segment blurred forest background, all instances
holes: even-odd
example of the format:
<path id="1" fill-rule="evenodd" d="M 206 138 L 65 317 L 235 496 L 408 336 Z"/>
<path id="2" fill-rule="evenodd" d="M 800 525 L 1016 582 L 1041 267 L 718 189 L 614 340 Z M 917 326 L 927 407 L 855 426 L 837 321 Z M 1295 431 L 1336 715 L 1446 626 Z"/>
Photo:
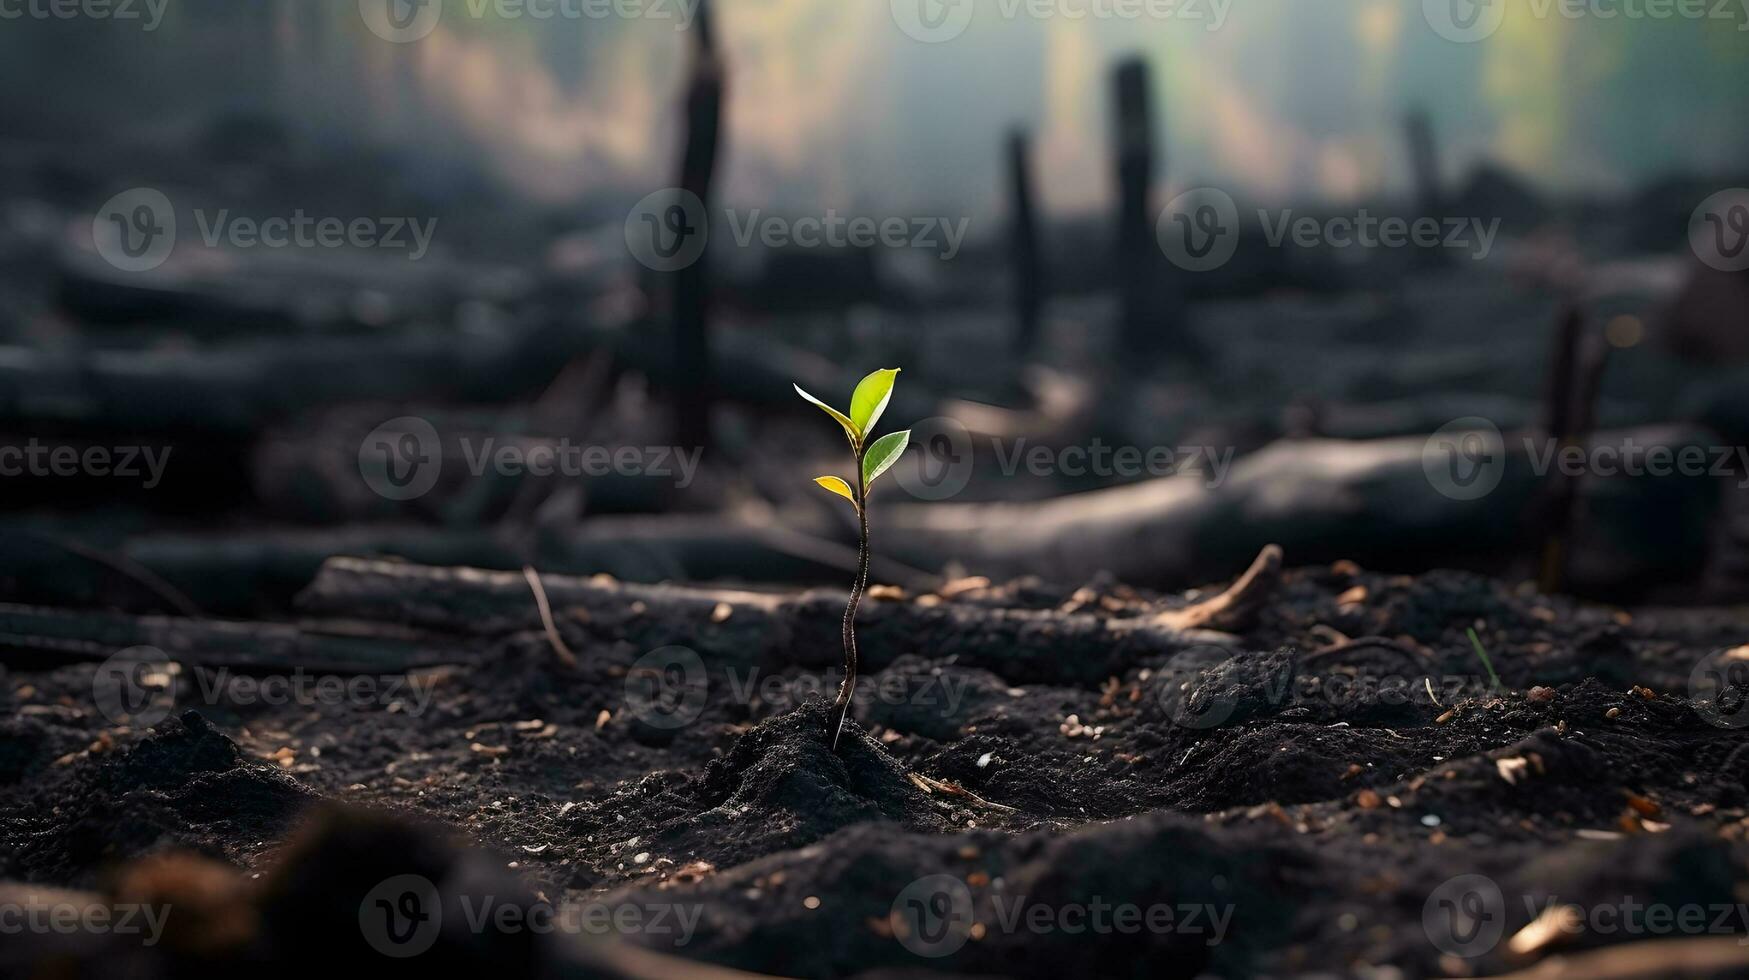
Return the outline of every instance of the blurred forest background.
<path id="1" fill-rule="evenodd" d="M 1423 106 L 1440 124 L 1444 162 L 1455 171 L 1491 159 L 1556 192 L 1624 192 L 1658 176 L 1738 170 L 1748 149 L 1749 62 L 1743 50 L 1749 10 L 1726 6 L 1729 17 L 1650 19 L 1536 16 L 1532 4 L 1510 4 L 1502 27 L 1484 43 L 1454 44 L 1428 28 L 1419 0 L 1259 1 L 1188 4 L 1184 21 L 1007 17 L 995 2 L 980 5 L 967 31 L 945 46 L 921 44 L 896 29 L 887 3 L 828 4 L 806 0 L 734 0 L 720 4 L 721 45 L 736 74 L 726 111 L 733 152 L 722 173 L 724 203 L 780 207 L 942 207 L 994 217 L 1004 200 L 990 161 L 1005 129 L 1020 124 L 1037 133 L 1040 197 L 1050 211 L 1086 210 L 1106 202 L 1106 72 L 1115 57 L 1140 54 L 1150 59 L 1174 178 L 1245 190 L 1265 201 L 1354 198 L 1410 191 L 1396 120 L 1406 106 Z M 476 175 L 507 191 L 552 204 L 645 193 L 650 168 L 671 158 L 679 122 L 669 110 L 686 70 L 681 0 L 651 0 L 647 18 L 504 18 L 488 3 L 477 18 L 464 0 L 419 44 L 386 44 L 366 31 L 352 0 L 170 0 L 157 30 L 83 20 L 12 23 L 0 36 L 0 130 L 10 138 L 65 141 L 94 148 L 134 141 L 180 147 L 223 114 L 269 115 L 326 144 L 366 143 L 404 149 L 422 161 L 415 175 L 440 187 Z"/>
<path id="2" fill-rule="evenodd" d="M 891 419 L 920 421 L 911 479 L 883 489 L 876 579 L 907 584 L 959 572 L 1186 587 L 1237 572 L 1271 541 L 1297 562 L 1353 557 L 1405 572 L 1458 563 L 1604 594 L 1738 595 L 1749 578 L 1749 509 L 1737 477 L 1569 481 L 1530 471 L 1518 452 L 1499 492 L 1474 501 L 1434 492 L 1422 460 L 1429 435 L 1465 418 L 1554 440 L 1690 447 L 1725 459 L 1749 431 L 1749 285 L 1691 247 L 1703 203 L 1749 183 L 1749 9 L 1709 4 L 1706 17 L 1603 16 L 1643 4 L 1509 4 L 1495 33 L 1472 44 L 1441 35 L 1424 0 L 1198 0 L 1167 19 L 1020 13 L 980 0 L 960 35 L 928 44 L 903 30 L 902 3 L 722 0 L 703 29 L 696 0 L 647 0 L 640 16 L 538 17 L 483 0 L 447 0 L 430 34 L 399 44 L 372 33 L 358 0 L 134 0 L 135 20 L 24 15 L 0 21 L 0 442 L 173 448 L 162 485 L 37 473 L 8 480 L 10 551 L 0 575 L 14 600 L 134 607 L 278 612 L 333 554 L 392 554 L 429 562 L 663 578 L 843 583 L 855 529 L 807 480 L 840 464 L 842 447 L 789 382 L 839 403 L 870 368 L 906 368 Z M 459 439 L 493 437 L 705 452 L 697 482 L 627 474 L 573 481 L 468 473 Z M 1269 244 L 1257 210 L 1322 218 L 1380 214 L 1498 224 L 1500 240 L 1484 252 Z M 202 238 L 202 217 L 291 215 L 437 222 L 429 255 L 358 248 L 243 248 Z M 722 234 L 735 219 L 843 214 L 965 223 L 965 249 L 775 247 Z M 640 266 L 626 246 L 646 194 L 696 183 L 714 210 L 708 262 L 675 274 Z M 1245 237 L 1234 261 L 1208 274 L 1173 267 L 1154 235 L 1163 204 L 1200 185 L 1237 199 Z M 1220 479 L 1015 470 L 1023 446 L 1206 449 L 1238 460 Z M 165 195 L 182 219 L 173 256 L 139 273 L 98 255 L 103 203 L 143 187 Z M 372 485 L 370 453 L 383 424 L 421 419 L 447 462 L 435 490 L 399 500 Z M 930 492 L 929 466 L 958 473 L 951 492 Z"/>

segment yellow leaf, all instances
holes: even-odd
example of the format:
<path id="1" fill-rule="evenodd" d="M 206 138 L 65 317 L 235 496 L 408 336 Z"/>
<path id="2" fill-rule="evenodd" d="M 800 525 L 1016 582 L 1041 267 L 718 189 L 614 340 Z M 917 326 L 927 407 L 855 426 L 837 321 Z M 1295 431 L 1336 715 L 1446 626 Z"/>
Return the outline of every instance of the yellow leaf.
<path id="1" fill-rule="evenodd" d="M 814 480 L 818 485 L 850 501 L 854 506 L 857 502 L 853 490 L 845 481 L 837 477 L 823 476 Z"/>

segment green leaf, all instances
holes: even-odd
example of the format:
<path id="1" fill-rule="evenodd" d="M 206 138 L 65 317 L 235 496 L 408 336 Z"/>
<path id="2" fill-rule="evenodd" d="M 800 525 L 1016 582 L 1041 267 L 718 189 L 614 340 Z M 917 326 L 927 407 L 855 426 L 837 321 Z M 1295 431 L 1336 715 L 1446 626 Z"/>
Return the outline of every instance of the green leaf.
<path id="1" fill-rule="evenodd" d="M 870 374 L 859 383 L 853 394 L 850 407 L 850 419 L 864 439 L 871 433 L 888 404 L 899 369 L 881 369 Z"/>
<path id="2" fill-rule="evenodd" d="M 833 417 L 843 427 L 853 446 L 860 447 L 861 443 L 861 432 L 850 418 L 825 403 L 792 383 L 797 393 L 806 400 L 819 407 Z"/>
<path id="3" fill-rule="evenodd" d="M 850 501 L 853 505 L 857 504 L 854 492 L 847 482 L 837 477 L 829 476 L 817 477 L 814 482 L 831 492 L 841 496 Z"/>
<path id="4" fill-rule="evenodd" d="M 863 460 L 864 488 L 871 487 L 875 480 L 895 464 L 908 445 L 910 430 L 904 430 L 883 436 L 870 446 Z"/>

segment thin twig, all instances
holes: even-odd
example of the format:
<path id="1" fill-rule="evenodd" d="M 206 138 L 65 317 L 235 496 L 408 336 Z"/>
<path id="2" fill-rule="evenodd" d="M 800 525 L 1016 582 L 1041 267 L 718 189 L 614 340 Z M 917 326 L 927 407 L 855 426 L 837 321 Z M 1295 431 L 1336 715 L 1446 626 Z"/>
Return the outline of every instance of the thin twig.
<path id="1" fill-rule="evenodd" d="M 1275 593 L 1280 585 L 1283 552 L 1279 545 L 1269 544 L 1264 547 L 1245 573 L 1221 594 L 1184 608 L 1162 612 L 1152 618 L 1155 625 L 1178 630 L 1213 629 L 1225 632 L 1242 632 L 1250 626 L 1257 613 Z"/>
<path id="2" fill-rule="evenodd" d="M 121 575 L 139 585 L 167 604 L 180 616 L 192 619 L 202 619 L 206 615 L 194 601 L 151 570 L 125 557 L 53 535 L 25 529 L 16 533 L 42 541 L 77 557 L 93 562 Z"/>
<path id="3" fill-rule="evenodd" d="M 1315 659 L 1334 656 L 1364 648 L 1373 648 L 1395 653 L 1419 668 L 1423 661 L 1421 655 L 1390 639 L 1375 636 L 1358 638 L 1306 654 L 1301 659 L 1302 663 Z"/>
<path id="4" fill-rule="evenodd" d="M 911 781 L 927 792 L 940 792 L 945 794 L 965 797 L 980 805 L 993 809 L 1009 812 L 1017 812 L 1015 808 L 986 800 L 969 790 L 958 784 L 935 779 L 914 772 L 909 774 Z"/>
<path id="5" fill-rule="evenodd" d="M 523 573 L 533 593 L 545 633 L 554 652 L 567 667 L 574 669 L 578 667 L 578 659 L 565 643 L 558 631 L 552 616 L 547 596 L 536 571 L 532 566 L 524 566 Z"/>

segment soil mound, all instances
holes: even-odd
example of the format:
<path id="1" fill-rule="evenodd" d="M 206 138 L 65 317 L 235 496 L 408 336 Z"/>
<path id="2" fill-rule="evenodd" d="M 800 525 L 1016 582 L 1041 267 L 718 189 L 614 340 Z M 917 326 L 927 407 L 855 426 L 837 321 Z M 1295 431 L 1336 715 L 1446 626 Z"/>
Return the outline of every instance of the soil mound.
<path id="1" fill-rule="evenodd" d="M 221 858 L 231 858 L 230 846 L 237 842 L 283 837 L 314 796 L 293 777 L 271 766 L 247 759 L 232 740 L 214 728 L 197 712 L 189 711 L 124 750 L 89 754 L 73 762 L 72 776 L 55 782 L 33 802 L 15 826 L 8 829 L 18 866 L 8 872 L 32 880 L 88 885 L 98 871 L 120 861 L 176 846 Z"/>

